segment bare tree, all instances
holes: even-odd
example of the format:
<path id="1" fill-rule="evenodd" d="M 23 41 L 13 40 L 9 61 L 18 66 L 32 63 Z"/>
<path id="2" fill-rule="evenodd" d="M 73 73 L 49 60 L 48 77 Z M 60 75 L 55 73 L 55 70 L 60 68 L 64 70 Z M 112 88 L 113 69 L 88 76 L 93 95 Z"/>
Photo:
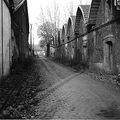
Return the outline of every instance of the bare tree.
<path id="1" fill-rule="evenodd" d="M 71 16 L 73 16 L 73 0 L 71 0 L 70 4 L 68 4 L 68 9 L 70 17 Z"/>
<path id="2" fill-rule="evenodd" d="M 60 10 L 58 5 L 56 1 L 57 0 L 54 0 L 54 3 L 53 12 L 52 9 L 51 10 L 49 6 L 47 6 L 46 10 L 48 11 L 44 11 L 44 10 L 41 6 L 41 10 L 40 15 L 38 19 L 40 23 L 38 26 L 37 34 L 39 38 L 41 38 L 42 41 L 45 41 L 43 42 L 39 42 L 45 46 L 47 46 L 48 50 L 47 48 L 47 52 L 49 55 L 49 50 L 51 39 L 53 39 L 55 37 L 60 26 Z"/>
<path id="3" fill-rule="evenodd" d="M 47 46 L 47 56 L 49 56 L 50 50 L 50 45 L 53 40 L 54 32 L 55 31 L 57 31 L 57 28 L 55 28 L 55 24 L 48 21 L 45 22 L 41 25 L 39 25 L 37 32 L 38 37 L 42 39 L 41 41 L 43 41 L 39 43 L 43 44 L 39 46 Z"/>
<path id="4" fill-rule="evenodd" d="M 57 5 L 56 0 L 54 0 L 54 20 L 56 27 L 57 28 L 61 27 L 59 26 L 60 24 L 60 10 L 58 4 Z"/>

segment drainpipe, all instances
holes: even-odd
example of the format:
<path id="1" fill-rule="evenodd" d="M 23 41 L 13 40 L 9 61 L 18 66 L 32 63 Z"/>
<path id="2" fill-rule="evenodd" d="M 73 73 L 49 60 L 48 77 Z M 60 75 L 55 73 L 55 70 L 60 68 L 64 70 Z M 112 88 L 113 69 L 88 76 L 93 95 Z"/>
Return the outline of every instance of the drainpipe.
<path id="1" fill-rule="evenodd" d="M 1 39 L 2 41 L 1 42 L 2 46 L 1 44 L 2 48 L 2 79 L 4 75 L 4 64 L 3 66 L 4 62 L 4 60 L 3 56 L 4 58 L 3 53 L 3 0 L 1 0 Z"/>

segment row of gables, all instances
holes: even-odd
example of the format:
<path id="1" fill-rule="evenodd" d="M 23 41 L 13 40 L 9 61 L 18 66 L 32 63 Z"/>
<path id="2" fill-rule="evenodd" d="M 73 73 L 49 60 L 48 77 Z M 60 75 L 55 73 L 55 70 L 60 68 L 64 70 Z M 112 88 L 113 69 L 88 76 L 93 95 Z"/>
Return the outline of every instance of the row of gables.
<path id="1" fill-rule="evenodd" d="M 9 74 L 10 70 L 10 69 L 13 65 L 14 68 L 16 62 L 18 62 L 18 60 L 22 61 L 26 59 L 29 53 L 29 46 L 28 42 L 29 26 L 28 13 L 27 4 L 27 0 L 0 0 L 0 78 L 5 76 Z"/>
<path id="2" fill-rule="evenodd" d="M 83 62 L 91 67 L 92 66 L 102 69 L 108 72 L 119 72 L 120 60 L 120 0 L 92 0 L 92 1 L 91 5 L 82 5 L 78 6 L 77 11 L 75 16 L 70 16 L 67 23 L 63 25 L 62 29 L 58 31 L 58 33 L 55 38 L 53 44 L 54 48 L 54 52 L 55 53 L 51 52 L 51 55 L 55 57 L 55 58 L 67 63 L 72 64 L 76 64 L 82 62 Z"/>

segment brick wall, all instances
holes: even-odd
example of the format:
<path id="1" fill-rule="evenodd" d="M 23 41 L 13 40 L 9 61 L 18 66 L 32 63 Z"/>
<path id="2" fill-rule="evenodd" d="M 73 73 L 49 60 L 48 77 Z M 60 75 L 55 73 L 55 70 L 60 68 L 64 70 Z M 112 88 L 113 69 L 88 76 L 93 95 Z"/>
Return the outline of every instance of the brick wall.
<path id="1" fill-rule="evenodd" d="M 104 63 L 104 65 L 108 67 L 109 70 L 115 67 L 112 67 L 120 64 L 120 33 L 120 22 L 114 22 L 116 23 L 112 23 L 98 30 L 95 30 L 95 35 L 94 35 L 91 33 L 90 32 L 89 39 L 89 50 L 90 48 L 92 52 L 89 52 L 90 55 L 91 53 L 93 57 L 92 62 L 97 63 Z M 113 3 L 109 5 L 106 1 L 102 0 L 101 1 L 97 15 L 95 27 L 99 27 L 99 26 L 108 22 L 113 19 L 114 19 L 119 16 L 120 16 L 120 11 L 116 11 L 116 8 Z M 111 55 L 112 57 L 111 61 L 109 60 L 108 55 L 110 51 L 107 50 L 110 48 L 106 48 L 110 46 L 107 43 L 107 41 L 111 41 L 113 45 L 112 44 L 112 48 L 111 46 L 112 51 Z M 110 37 L 105 40 L 104 38 L 107 36 L 111 36 L 110 35 L 114 36 L 111 38 Z M 110 61 L 109 65 L 107 62 L 107 61 L 109 62 Z M 88 58 L 91 60 L 91 57 Z M 94 36 L 92 39 L 92 35 Z M 92 48 L 94 45 L 94 49 Z M 112 0 L 111 0 L 112 2 L 114 1 Z M 93 39 L 94 37 L 94 41 Z M 112 39 L 112 41 L 110 40 Z"/>

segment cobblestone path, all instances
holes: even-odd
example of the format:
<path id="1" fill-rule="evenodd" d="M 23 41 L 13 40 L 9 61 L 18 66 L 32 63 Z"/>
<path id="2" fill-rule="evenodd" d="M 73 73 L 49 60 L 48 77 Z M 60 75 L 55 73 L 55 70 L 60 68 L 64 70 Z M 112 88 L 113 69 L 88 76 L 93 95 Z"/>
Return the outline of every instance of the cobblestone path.
<path id="1" fill-rule="evenodd" d="M 27 97 L 23 97 L 24 101 L 22 100 L 18 102 L 16 106 L 12 106 L 12 108 L 16 109 L 17 112 L 22 115 L 16 118 L 33 119 L 76 119 L 89 120 L 87 119 L 94 120 L 120 120 L 120 91 L 105 85 L 102 82 L 93 80 L 93 79 L 86 74 L 84 73 L 79 73 L 77 72 L 73 69 L 69 67 L 66 67 L 45 58 L 41 57 L 42 58 L 37 58 L 35 59 L 35 63 L 32 67 L 32 71 L 28 74 L 28 79 L 23 83 L 20 94 L 18 95 L 21 100 L 20 96 L 26 96 Z M 31 94 L 27 94 L 28 91 Z M 18 101 L 18 99 L 15 100 Z M 27 107 L 28 109 L 25 108 Z M 12 117 L 15 118 L 17 117 Z"/>

